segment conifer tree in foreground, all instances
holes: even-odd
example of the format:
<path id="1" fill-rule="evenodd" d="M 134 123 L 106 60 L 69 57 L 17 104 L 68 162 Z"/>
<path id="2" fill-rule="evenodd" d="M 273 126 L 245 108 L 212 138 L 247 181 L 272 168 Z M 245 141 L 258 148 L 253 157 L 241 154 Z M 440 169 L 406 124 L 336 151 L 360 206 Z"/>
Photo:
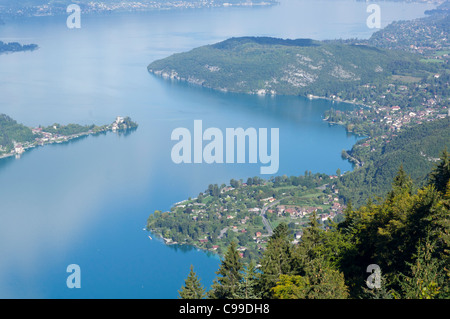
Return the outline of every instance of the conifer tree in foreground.
<path id="1" fill-rule="evenodd" d="M 209 293 L 209 297 L 213 299 L 231 299 L 236 298 L 238 293 L 239 285 L 243 277 L 242 271 L 243 267 L 239 254 L 237 250 L 237 244 L 233 241 L 228 248 L 224 258 L 219 269 L 216 273 L 219 277 L 214 280 L 213 284 Z"/>
<path id="2" fill-rule="evenodd" d="M 208 296 L 212 298 L 231 299 L 242 298 L 317 299 L 368 298 L 387 299 L 450 298 L 450 156 L 444 152 L 439 163 L 431 173 L 428 185 L 413 191 L 414 185 L 401 166 L 393 182 L 391 191 L 374 202 L 370 200 L 363 206 L 355 210 L 349 202 L 345 213 L 345 220 L 339 224 L 331 223 L 326 230 L 318 221 L 315 212 L 311 215 L 309 225 L 305 228 L 300 242 L 296 246 L 292 242 L 292 233 L 286 224 L 282 223 L 276 227 L 259 262 L 260 266 L 249 265 L 245 268 L 236 249 L 237 244 L 233 241 L 229 246 Z M 374 264 L 380 268 L 379 287 L 369 287 L 367 267 Z"/>
<path id="3" fill-rule="evenodd" d="M 198 277 L 194 271 L 193 269 L 193 265 L 191 265 L 190 269 L 190 273 L 185 281 L 185 285 L 181 287 L 182 288 L 178 291 L 180 299 L 203 299 L 205 296 L 205 290 L 203 286 L 202 286 Z"/>
<path id="4" fill-rule="evenodd" d="M 281 275 L 288 275 L 293 274 L 294 264 L 292 256 L 292 245 L 290 241 L 293 240 L 286 223 L 281 223 L 275 228 L 273 233 L 268 242 L 267 247 L 261 259 L 261 273 L 259 286 L 264 298 L 268 298 L 272 297 L 273 291 L 271 290 L 275 285 Z"/>

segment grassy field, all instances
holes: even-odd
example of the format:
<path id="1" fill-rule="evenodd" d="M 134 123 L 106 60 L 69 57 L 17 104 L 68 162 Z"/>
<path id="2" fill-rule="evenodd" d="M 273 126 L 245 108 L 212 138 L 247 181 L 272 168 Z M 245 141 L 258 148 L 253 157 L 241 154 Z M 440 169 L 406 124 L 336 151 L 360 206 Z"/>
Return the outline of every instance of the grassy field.
<path id="1" fill-rule="evenodd" d="M 399 81 L 408 83 L 412 83 L 419 82 L 421 79 L 422 78 L 410 76 L 394 75 L 390 78 L 395 81 Z"/>
<path id="2" fill-rule="evenodd" d="M 444 63 L 444 60 L 438 59 L 422 59 L 419 61 L 426 63 Z"/>

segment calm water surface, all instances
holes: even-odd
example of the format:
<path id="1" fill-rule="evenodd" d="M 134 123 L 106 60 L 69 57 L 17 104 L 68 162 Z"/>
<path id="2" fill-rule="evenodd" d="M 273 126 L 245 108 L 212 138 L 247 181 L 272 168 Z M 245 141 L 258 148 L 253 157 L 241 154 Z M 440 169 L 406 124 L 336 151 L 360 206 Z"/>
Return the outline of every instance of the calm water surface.
<path id="1" fill-rule="evenodd" d="M 351 165 L 340 158 L 341 149 L 350 149 L 356 139 L 347 135 L 342 127 L 330 127 L 321 120 L 322 113 L 331 107 L 346 109 L 352 106 L 324 101 L 311 101 L 296 97 L 261 97 L 219 93 L 164 81 L 147 74 L 146 66 L 153 60 L 232 37 L 248 35 L 323 39 L 356 37 L 367 38 L 375 31 L 366 27 L 366 3 L 351 1 L 283 1 L 280 6 L 269 8 L 232 8 L 209 10 L 190 10 L 102 16 L 82 16 L 82 29 L 67 30 L 64 17 L 6 20 L 7 24 L 0 27 L 0 40 L 39 44 L 39 51 L 0 55 L 0 111 L 29 126 L 48 125 L 55 123 L 107 124 L 113 121 L 117 115 L 129 115 L 140 124 L 138 130 L 126 136 L 110 133 L 57 145 L 41 147 L 26 153 L 18 160 L 9 158 L 0 162 L 0 298 L 176 298 L 192 263 L 205 286 L 209 288 L 219 264 L 219 258 L 194 249 L 165 246 L 159 239 L 150 240 L 143 228 L 150 213 L 157 209 L 166 210 L 174 203 L 205 190 L 210 183 L 226 183 L 231 179 L 258 175 L 260 165 L 174 165 L 170 158 L 172 130 L 178 127 L 192 128 L 194 119 L 202 119 L 204 127 L 233 127 L 280 128 L 280 168 L 278 174 L 299 175 L 308 170 L 333 174 L 339 168 L 343 171 L 351 170 Z M 394 20 L 420 17 L 432 5 L 388 3 L 381 2 L 383 26 Z M 81 267 L 81 289 L 68 289 L 66 266 L 75 263 Z"/>

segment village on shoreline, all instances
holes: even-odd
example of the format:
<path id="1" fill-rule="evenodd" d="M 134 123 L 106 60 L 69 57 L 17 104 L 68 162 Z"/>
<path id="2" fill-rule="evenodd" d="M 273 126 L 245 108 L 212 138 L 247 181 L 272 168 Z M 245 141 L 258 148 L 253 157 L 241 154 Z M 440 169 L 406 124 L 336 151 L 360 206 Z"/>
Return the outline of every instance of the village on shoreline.
<path id="1" fill-rule="evenodd" d="M 70 124 L 66 126 L 60 126 L 58 123 L 45 128 L 40 126 L 35 128 L 30 128 L 33 135 L 35 136 L 33 140 L 20 142 L 12 141 L 13 147 L 7 147 L 3 145 L 0 145 L 0 159 L 14 156 L 18 158 L 28 150 L 41 146 L 57 143 L 63 143 L 86 136 L 93 135 L 110 131 L 115 132 L 121 132 L 137 128 L 138 125 L 128 117 L 117 116 L 115 121 L 108 125 L 98 126 L 94 125 L 88 126 L 83 126 L 74 124 Z"/>
<path id="2" fill-rule="evenodd" d="M 343 219 L 343 213 L 346 207 L 339 197 L 339 189 L 334 185 L 333 180 L 338 178 L 339 171 L 334 175 L 305 173 L 305 175 L 294 177 L 280 176 L 266 180 L 258 177 L 250 178 L 245 182 L 241 180 L 231 180 L 229 185 L 211 185 L 196 198 L 190 198 L 174 204 L 169 211 L 156 211 L 148 217 L 147 228 L 153 235 L 162 239 L 166 245 L 187 245 L 202 250 L 222 255 L 231 241 L 236 240 L 238 244 L 238 250 L 241 257 L 247 259 L 251 259 L 262 254 L 266 247 L 268 239 L 273 233 L 273 229 L 281 223 L 286 223 L 294 234 L 293 244 L 298 243 L 302 236 L 304 226 L 308 224 L 313 215 L 326 227 L 331 221 L 338 221 Z"/>

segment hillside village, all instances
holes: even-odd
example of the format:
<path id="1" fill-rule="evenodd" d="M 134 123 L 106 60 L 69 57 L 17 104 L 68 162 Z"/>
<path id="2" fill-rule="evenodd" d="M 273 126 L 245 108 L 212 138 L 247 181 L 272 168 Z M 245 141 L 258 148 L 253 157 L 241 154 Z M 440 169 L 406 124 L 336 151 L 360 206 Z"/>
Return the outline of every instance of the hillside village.
<path id="1" fill-rule="evenodd" d="M 316 180 L 312 187 L 298 186 L 283 184 L 276 187 L 274 181 L 261 181 L 256 185 L 241 183 L 238 187 L 210 185 L 209 191 L 202 193 L 196 198 L 192 198 L 175 204 L 170 211 L 157 211 L 148 218 L 147 229 L 163 239 L 167 245 L 186 244 L 221 254 L 230 241 L 237 239 L 241 258 L 251 258 L 262 253 L 273 228 L 281 222 L 287 223 L 295 237 L 294 243 L 298 243 L 302 235 L 302 229 L 308 222 L 314 212 L 318 218 L 325 226 L 332 220 L 339 220 L 342 216 L 345 206 L 338 197 L 339 191 L 330 181 L 338 176 L 323 175 L 298 178 Z M 268 193 L 273 195 L 265 197 Z"/>

